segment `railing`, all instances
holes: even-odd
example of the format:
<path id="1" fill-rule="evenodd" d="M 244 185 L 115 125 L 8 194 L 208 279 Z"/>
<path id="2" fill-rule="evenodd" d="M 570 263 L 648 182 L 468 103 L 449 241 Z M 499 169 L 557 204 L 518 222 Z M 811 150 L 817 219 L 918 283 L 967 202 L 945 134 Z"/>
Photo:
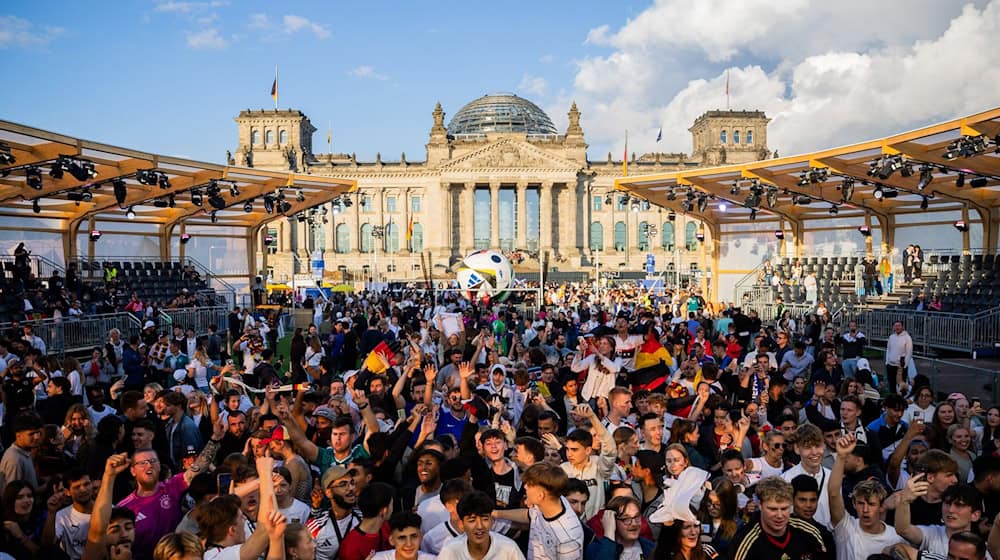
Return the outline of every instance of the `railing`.
<path id="1" fill-rule="evenodd" d="M 967 352 L 973 355 L 982 350 L 995 349 L 1000 341 L 1000 308 L 996 308 L 973 315 L 897 309 L 878 309 L 868 310 L 859 317 L 859 326 L 870 340 L 887 340 L 893 329 L 894 322 L 901 321 L 912 340 L 915 349 L 922 349 L 923 354 L 928 354 L 932 348 Z"/>
<path id="2" fill-rule="evenodd" d="M 758 285 L 757 279 L 764 266 L 764 262 L 762 262 L 749 272 L 737 281 L 734 287 L 734 292 L 733 301 L 741 301 L 744 293 L 750 288 Z"/>
<path id="3" fill-rule="evenodd" d="M 65 277 L 64 268 L 48 258 L 37 255 L 29 255 L 29 270 L 38 280 L 47 280 L 56 269 Z M 0 266 L 12 270 L 15 261 L 15 257 L 11 255 L 0 255 Z"/>
<path id="4" fill-rule="evenodd" d="M 166 309 L 161 313 L 171 328 L 175 325 L 183 328 L 194 327 L 197 336 L 208 335 L 208 327 L 214 324 L 221 333 L 227 329 L 229 308 L 222 306 L 189 308 L 179 309 Z"/>
<path id="5" fill-rule="evenodd" d="M 122 312 L 118 313 L 86 316 L 78 319 L 46 319 L 38 321 L 22 321 L 21 325 L 31 325 L 35 335 L 39 336 L 46 343 L 46 353 L 55 355 L 85 351 L 104 344 L 108 333 L 112 328 L 118 328 L 126 340 L 133 334 L 137 334 L 141 329 L 140 319 L 131 313 Z M 10 323 L 0 325 L 0 330 L 5 330 L 11 327 Z"/>

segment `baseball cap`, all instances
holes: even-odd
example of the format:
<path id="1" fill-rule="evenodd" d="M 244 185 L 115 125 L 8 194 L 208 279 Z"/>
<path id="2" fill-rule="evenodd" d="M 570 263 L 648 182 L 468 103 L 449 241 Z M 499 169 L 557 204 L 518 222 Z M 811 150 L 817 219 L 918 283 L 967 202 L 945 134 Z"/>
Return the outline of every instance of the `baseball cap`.
<path id="1" fill-rule="evenodd" d="M 334 482 L 339 479 L 349 475 L 353 476 L 357 470 L 341 465 L 333 465 L 323 473 L 321 480 L 322 488 L 327 488 Z"/>
<path id="2" fill-rule="evenodd" d="M 262 439 L 260 443 L 269 443 L 272 441 L 286 441 L 290 439 L 289 435 L 283 426 L 278 425 L 274 428 L 271 433 L 270 437 Z"/>
<path id="3" fill-rule="evenodd" d="M 197 456 L 198 452 L 195 446 L 191 445 L 187 445 L 186 448 L 185 452 L 184 457 L 188 457 Z"/>
<path id="4" fill-rule="evenodd" d="M 155 323 L 151 320 L 147 320 L 143 325 L 143 329 L 146 329 L 155 327 Z"/>
<path id="5" fill-rule="evenodd" d="M 337 416 L 336 412 L 328 406 L 319 406 L 313 411 L 313 416 L 318 417 L 322 417 L 332 421 L 336 420 Z"/>

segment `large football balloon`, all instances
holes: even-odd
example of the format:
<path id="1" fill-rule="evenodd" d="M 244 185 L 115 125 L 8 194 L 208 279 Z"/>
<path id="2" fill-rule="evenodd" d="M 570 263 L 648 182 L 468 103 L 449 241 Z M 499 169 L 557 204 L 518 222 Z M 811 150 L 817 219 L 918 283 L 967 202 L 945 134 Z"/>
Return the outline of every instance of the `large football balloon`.
<path id="1" fill-rule="evenodd" d="M 504 300 L 508 294 L 507 290 L 512 286 L 514 274 L 510 259 L 498 251 L 485 249 L 472 253 L 463 259 L 457 271 L 457 279 L 459 286 L 470 299 L 481 299 Z"/>

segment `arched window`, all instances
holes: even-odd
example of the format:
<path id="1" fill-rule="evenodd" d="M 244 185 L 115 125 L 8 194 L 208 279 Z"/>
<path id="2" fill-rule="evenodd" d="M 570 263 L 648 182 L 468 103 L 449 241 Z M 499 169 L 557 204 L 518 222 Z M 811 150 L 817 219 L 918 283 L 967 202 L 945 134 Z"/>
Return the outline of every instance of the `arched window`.
<path id="1" fill-rule="evenodd" d="M 397 253 L 400 251 L 399 236 L 399 227 L 396 223 L 391 223 L 386 227 L 385 234 L 384 248 L 386 253 Z"/>
<path id="2" fill-rule="evenodd" d="M 664 222 L 661 232 L 661 246 L 664 250 L 673 251 L 675 242 L 674 235 L 674 224 L 671 222 Z"/>
<path id="3" fill-rule="evenodd" d="M 648 223 L 645 221 L 643 221 L 638 224 L 637 229 L 637 237 L 639 250 L 644 251 L 648 250 L 648 239 L 647 235 L 648 231 Z"/>
<path id="4" fill-rule="evenodd" d="M 260 143 L 260 131 L 257 129 L 252 129 L 251 132 L 251 144 L 254 145 L 259 145 Z"/>
<path id="5" fill-rule="evenodd" d="M 600 222 L 593 222 L 590 226 L 590 249 L 593 251 L 604 251 L 603 226 Z"/>
<path id="6" fill-rule="evenodd" d="M 348 253 L 350 250 L 350 239 L 349 226 L 346 224 L 338 224 L 336 228 L 335 235 L 336 239 L 335 250 L 338 253 Z"/>
<path id="7" fill-rule="evenodd" d="M 372 235 L 372 226 L 369 224 L 362 224 L 360 231 L 360 247 L 362 253 L 372 253 L 374 247 Z"/>
<path id="8" fill-rule="evenodd" d="M 311 250 L 319 250 L 325 252 L 326 250 L 326 244 L 325 229 L 322 224 L 317 224 L 319 225 L 310 226 L 311 246 Z"/>
<path id="9" fill-rule="evenodd" d="M 685 229 L 685 239 L 686 249 L 689 251 L 694 251 L 698 249 L 697 232 L 697 225 L 693 222 L 687 222 Z"/>
<path id="10" fill-rule="evenodd" d="M 722 130 L 720 134 L 720 143 L 722 144 L 726 144 L 727 142 L 727 132 L 726 130 Z"/>
<path id="11" fill-rule="evenodd" d="M 625 251 L 627 240 L 627 232 L 626 223 L 620 221 L 615 224 L 614 235 L 614 247 L 616 251 L 621 252 Z"/>
<path id="12" fill-rule="evenodd" d="M 410 242 L 410 248 L 412 252 L 419 253 L 423 251 L 424 244 L 423 241 L 423 229 L 422 225 L 414 222 Z"/>
<path id="13" fill-rule="evenodd" d="M 270 145 L 274 143 L 274 131 L 272 130 L 267 130 L 265 133 L 265 144 Z"/>
<path id="14" fill-rule="evenodd" d="M 288 135 L 286 130 L 283 129 L 279 131 L 279 143 L 283 145 L 288 143 Z"/>
<path id="15" fill-rule="evenodd" d="M 746 132 L 746 144 L 748 145 L 752 145 L 753 143 L 753 131 L 748 129 Z"/>
<path id="16" fill-rule="evenodd" d="M 734 130 L 733 135 L 733 142 L 735 145 L 739 145 L 740 141 L 740 135 L 739 130 Z"/>

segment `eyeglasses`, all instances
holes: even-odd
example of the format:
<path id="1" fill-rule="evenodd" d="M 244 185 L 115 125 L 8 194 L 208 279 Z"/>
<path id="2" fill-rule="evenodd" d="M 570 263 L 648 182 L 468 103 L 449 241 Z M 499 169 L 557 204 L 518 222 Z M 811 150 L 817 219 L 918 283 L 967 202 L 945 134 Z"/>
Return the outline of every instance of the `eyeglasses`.
<path id="1" fill-rule="evenodd" d="M 775 442 L 770 444 L 770 447 L 777 449 L 781 449 L 785 447 L 785 443 L 781 442 Z"/>
<path id="2" fill-rule="evenodd" d="M 633 524 L 639 524 L 641 521 L 641 517 L 637 516 L 625 517 L 627 516 L 616 515 L 616 520 L 626 525 Z"/>
<path id="3" fill-rule="evenodd" d="M 150 459 L 139 461 L 134 461 L 132 464 L 141 468 L 144 468 L 148 466 L 153 466 L 159 464 L 159 460 L 155 458 Z"/>
<path id="4" fill-rule="evenodd" d="M 351 479 L 332 484 L 328 488 L 338 489 L 342 489 L 351 486 L 356 486 L 356 480 Z"/>

